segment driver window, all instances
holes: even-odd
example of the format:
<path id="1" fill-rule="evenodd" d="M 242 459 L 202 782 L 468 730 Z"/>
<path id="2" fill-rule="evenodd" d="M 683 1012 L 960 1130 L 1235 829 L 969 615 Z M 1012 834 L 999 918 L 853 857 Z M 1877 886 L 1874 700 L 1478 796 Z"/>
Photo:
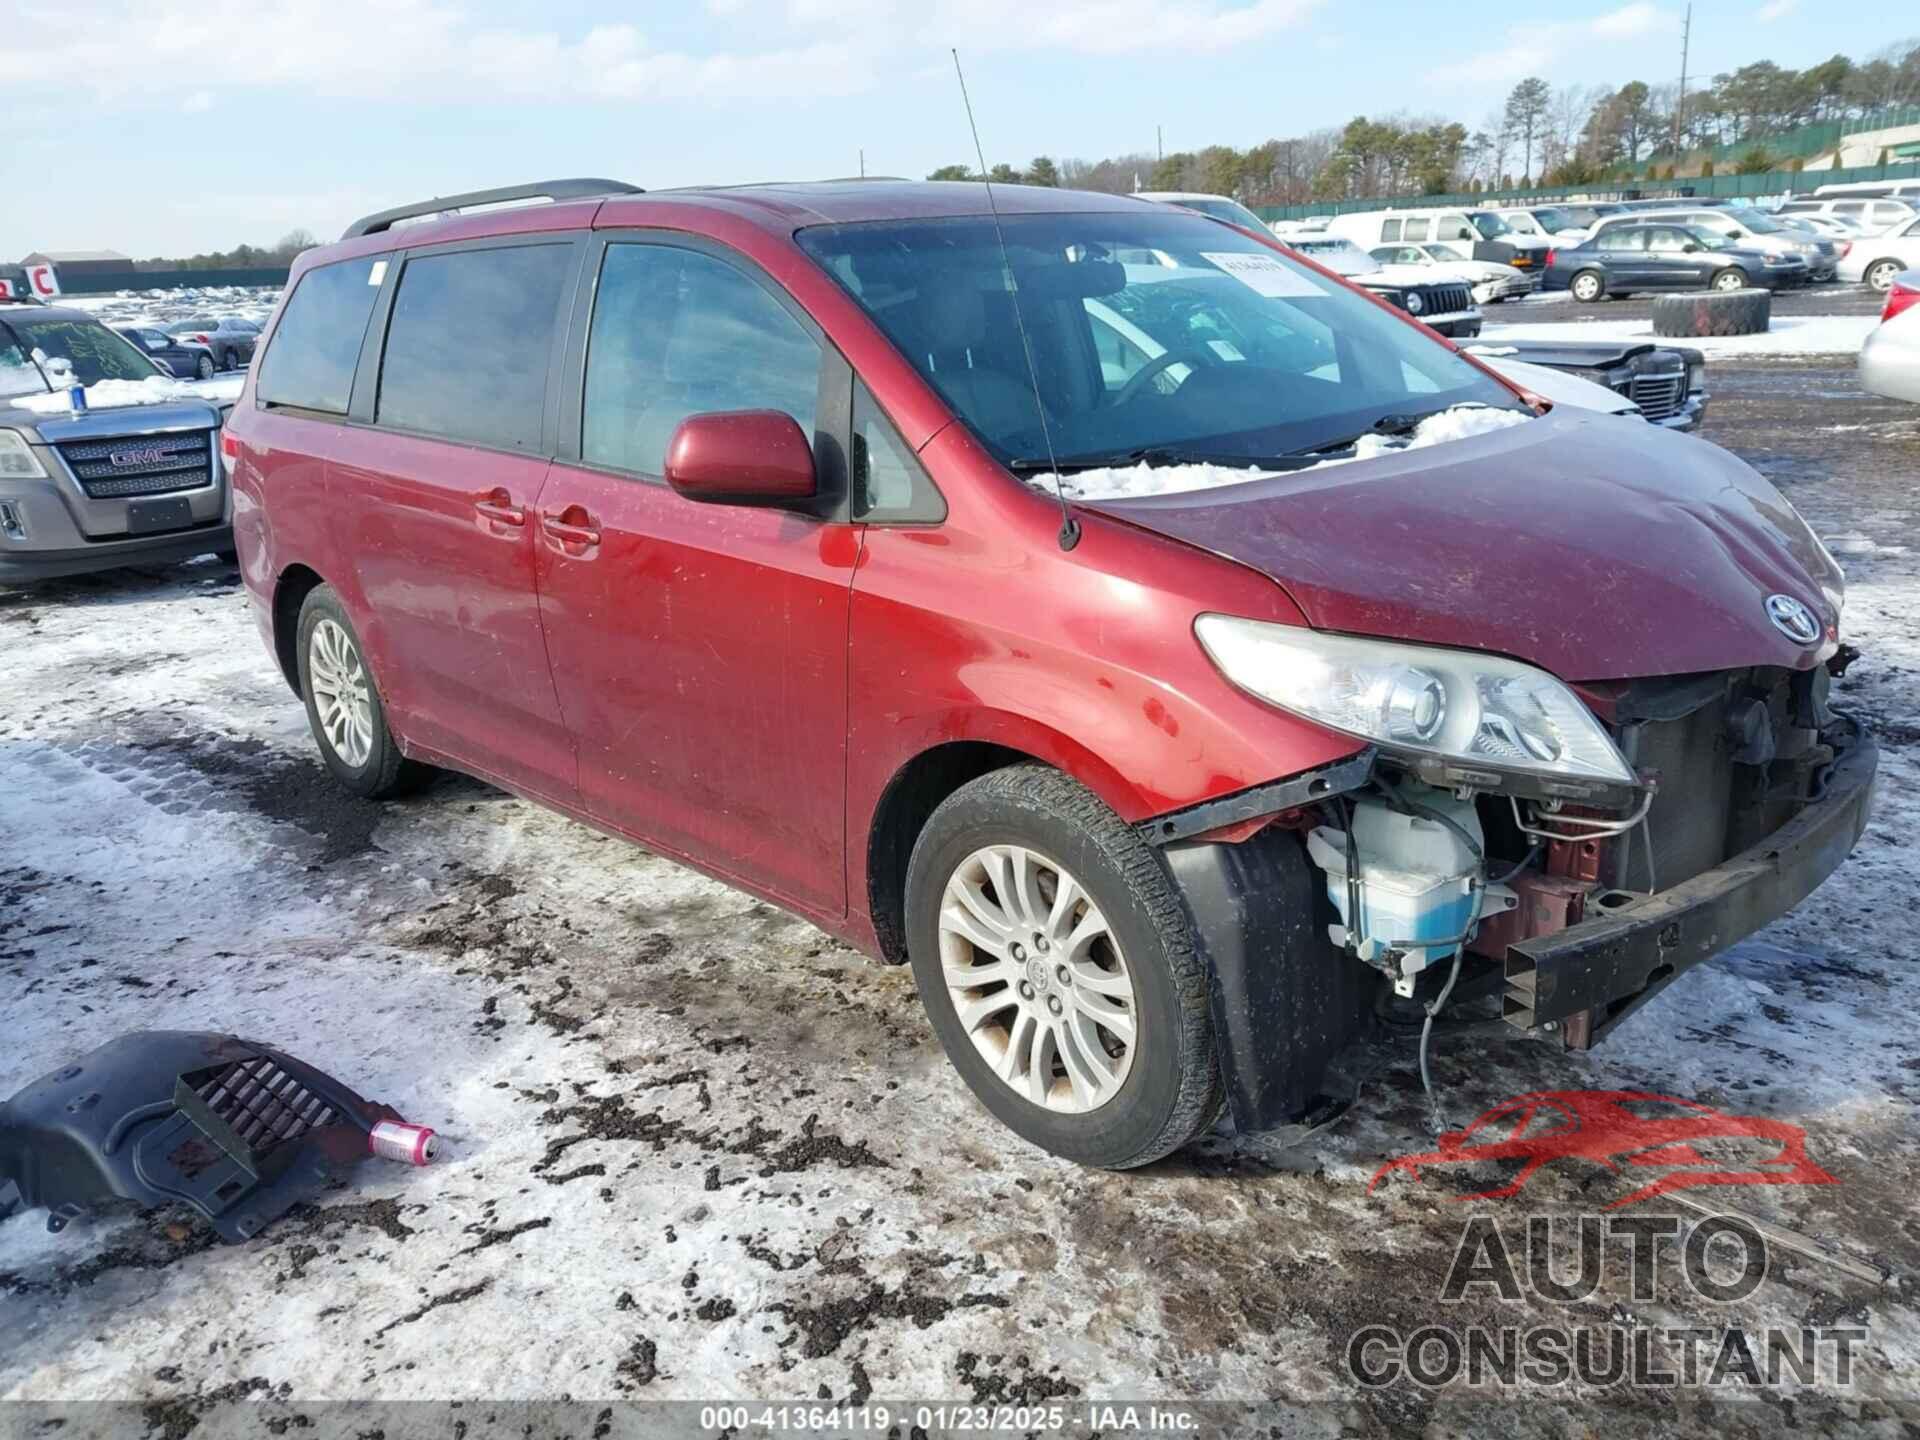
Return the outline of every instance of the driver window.
<path id="1" fill-rule="evenodd" d="M 1691 237 L 1680 231 L 1668 228 L 1661 228 L 1651 232 L 1647 248 L 1652 252 L 1663 253 L 1681 253 L 1687 244 L 1691 242 Z"/>
<path id="2" fill-rule="evenodd" d="M 793 417 L 812 444 L 822 351 L 812 337 L 769 293 L 740 269 L 703 253 L 660 245 L 614 244 L 606 252 L 595 302 L 585 374 L 582 455 L 586 462 L 658 477 L 672 433 L 687 416 L 698 413 L 750 409 L 777 409 Z"/>

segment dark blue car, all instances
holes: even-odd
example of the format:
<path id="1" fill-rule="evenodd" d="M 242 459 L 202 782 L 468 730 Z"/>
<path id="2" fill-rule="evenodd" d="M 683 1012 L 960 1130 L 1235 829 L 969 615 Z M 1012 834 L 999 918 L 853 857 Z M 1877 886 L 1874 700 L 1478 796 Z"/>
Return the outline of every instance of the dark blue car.
<path id="1" fill-rule="evenodd" d="M 1771 289 L 1807 283 L 1808 269 L 1805 259 L 1793 254 L 1773 254 L 1736 245 L 1709 231 L 1676 223 L 1653 221 L 1642 223 L 1610 223 L 1594 237 L 1576 246 L 1557 247 L 1549 253 L 1543 288 L 1570 290 L 1577 301 L 1588 302 L 1645 291 Z"/>
<path id="2" fill-rule="evenodd" d="M 117 332 L 178 378 L 212 379 L 217 369 L 211 348 L 206 345 L 170 336 L 160 329 L 140 326 L 115 326 Z"/>

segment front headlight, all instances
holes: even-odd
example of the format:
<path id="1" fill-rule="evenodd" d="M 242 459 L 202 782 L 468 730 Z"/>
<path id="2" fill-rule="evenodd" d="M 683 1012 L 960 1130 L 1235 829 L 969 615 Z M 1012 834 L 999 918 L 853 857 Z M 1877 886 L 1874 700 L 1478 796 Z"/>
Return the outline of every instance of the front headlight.
<path id="1" fill-rule="evenodd" d="M 1406 307 L 1409 313 L 1417 315 L 1424 310 L 1425 304 L 1421 296 L 1416 292 L 1409 292 L 1405 298 Z"/>
<path id="2" fill-rule="evenodd" d="M 1547 795 L 1590 795 L 1594 785 L 1634 786 L 1636 777 L 1599 721 L 1565 684 L 1542 670 L 1495 655 L 1358 638 L 1208 613 L 1196 620 L 1196 638 L 1229 681 L 1261 699 L 1336 730 L 1368 740 L 1411 761 L 1439 760 L 1444 783 L 1493 784 L 1506 775 L 1532 776 Z"/>
<path id="3" fill-rule="evenodd" d="M 45 478 L 46 472 L 22 434 L 9 429 L 0 429 L 0 478 Z"/>

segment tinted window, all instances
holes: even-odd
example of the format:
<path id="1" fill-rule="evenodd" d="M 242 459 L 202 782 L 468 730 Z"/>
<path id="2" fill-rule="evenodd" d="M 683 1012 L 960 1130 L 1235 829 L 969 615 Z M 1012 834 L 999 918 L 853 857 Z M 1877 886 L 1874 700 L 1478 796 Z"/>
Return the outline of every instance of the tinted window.
<path id="1" fill-rule="evenodd" d="M 270 345 L 260 365 L 256 389 L 260 402 L 341 414 L 346 413 L 359 354 L 386 261 L 371 256 L 318 267 L 305 273 L 287 302 Z M 168 330 L 176 335 L 191 327 L 174 324 Z"/>
<path id="2" fill-rule="evenodd" d="M 572 252 L 570 244 L 478 249 L 409 259 L 402 274 L 387 332 L 376 417 L 381 424 L 490 447 L 528 451 L 540 448 L 549 356 Z"/>
<path id="3" fill-rule="evenodd" d="M 156 365 L 126 339 L 94 320 L 65 318 L 35 309 L 9 310 L 0 322 L 0 331 L 9 331 L 29 356 L 38 350 L 48 361 L 66 361 L 71 368 L 72 379 L 89 386 L 111 379 L 140 381 L 156 374 Z"/>
<path id="4" fill-rule="evenodd" d="M 589 339 L 583 410 L 582 456 L 587 462 L 659 476 L 667 446 L 680 421 L 694 413 L 771 408 L 792 416 L 812 443 L 819 383 L 820 351 L 812 337 L 762 286 L 734 266 L 697 252 L 662 245 L 610 245 L 603 266 Z"/>

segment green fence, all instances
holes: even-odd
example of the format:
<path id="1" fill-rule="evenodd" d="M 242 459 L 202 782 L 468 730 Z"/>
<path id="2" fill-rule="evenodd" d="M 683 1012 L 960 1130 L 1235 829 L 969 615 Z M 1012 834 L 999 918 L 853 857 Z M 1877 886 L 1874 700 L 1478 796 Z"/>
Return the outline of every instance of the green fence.
<path id="1" fill-rule="evenodd" d="M 124 290 L 137 292 L 219 286 L 285 286 L 291 267 L 282 266 L 239 269 L 128 270 L 82 274 L 59 273 L 58 279 L 63 293 L 75 295 L 115 293 Z"/>
<path id="2" fill-rule="evenodd" d="M 1383 209 L 1452 206 L 1479 207 L 1543 204 L 1569 200 L 1596 200 L 1677 197 L 1766 197 L 1788 192 L 1809 193 L 1818 185 L 1889 180 L 1920 180 L 1920 162 L 1801 172 L 1779 170 L 1750 175 L 1721 175 L 1664 180 L 1609 181 L 1583 186 L 1499 190 L 1429 196 L 1409 195 L 1363 198 L 1285 206 L 1253 206 L 1256 213 L 1269 222 Z"/>

